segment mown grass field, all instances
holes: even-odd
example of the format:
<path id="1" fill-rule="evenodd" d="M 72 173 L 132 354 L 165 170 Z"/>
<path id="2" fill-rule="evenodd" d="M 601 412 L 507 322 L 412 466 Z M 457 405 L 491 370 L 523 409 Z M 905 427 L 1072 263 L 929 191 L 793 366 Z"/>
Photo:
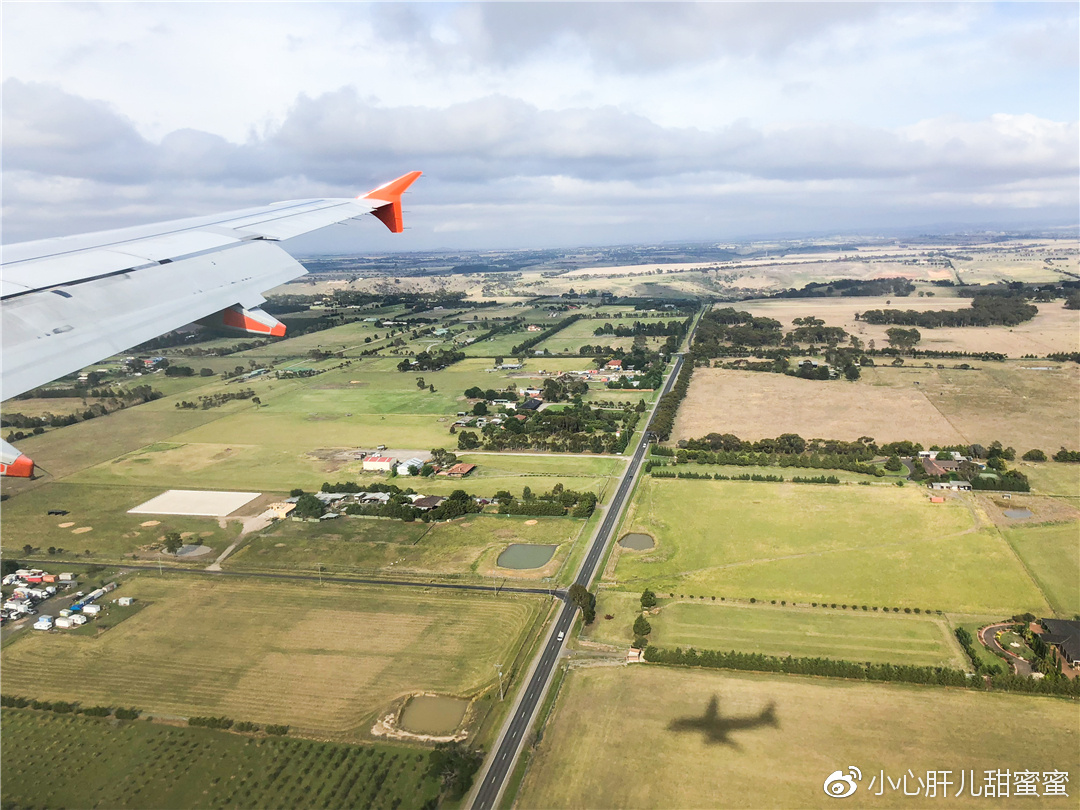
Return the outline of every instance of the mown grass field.
<path id="1" fill-rule="evenodd" d="M 82 558 L 89 549 L 88 562 L 116 561 L 131 553 L 140 554 L 140 547 L 155 543 L 168 532 L 191 533 L 191 538 L 220 552 L 237 536 L 239 525 L 231 521 L 222 529 L 216 519 L 165 515 L 128 514 L 127 510 L 161 494 L 165 487 L 138 486 L 122 487 L 82 485 L 60 481 L 35 488 L 5 502 L 3 506 L 3 530 L 0 537 L 5 556 L 23 556 L 25 544 L 40 549 L 34 556 L 45 557 L 48 546 L 64 550 L 58 558 L 71 560 L 75 554 Z M 49 509 L 68 509 L 69 515 L 51 516 L 46 514 Z M 158 520 L 158 525 L 146 527 L 141 523 Z M 75 532 L 87 528 L 91 531 Z"/>
<path id="2" fill-rule="evenodd" d="M 438 782 L 426 776 L 427 752 L 400 746 L 377 744 L 361 746 L 287 738 L 255 738 L 202 728 L 186 728 L 139 721 L 120 722 L 32 710 L 2 709 L 2 720 L 4 805 L 12 807 L 100 807 L 162 810 L 243 806 L 287 810 L 298 807 L 389 807 L 418 808 L 438 794 Z"/>
<path id="3" fill-rule="evenodd" d="M 642 480 L 620 532 L 642 531 L 655 537 L 658 546 L 649 552 L 618 551 L 613 573 L 609 565 L 606 580 L 614 576 L 620 589 L 641 591 L 645 586 L 661 592 L 749 599 L 839 603 L 981 613 L 1039 611 L 1049 607 L 996 529 L 976 527 L 975 519 L 961 500 L 930 504 L 924 490 L 911 487 L 872 487 L 649 479 Z"/>
<path id="4" fill-rule="evenodd" d="M 589 808 L 601 803 L 606 808 L 807 808 L 836 806 L 836 800 L 823 792 L 824 781 L 834 770 L 857 766 L 864 777 L 852 798 L 855 807 L 986 807 L 991 802 L 1038 807 L 1074 807 L 1076 796 L 1014 799 L 952 798 L 959 788 L 959 771 L 974 770 L 981 783 L 984 770 L 1061 770 L 1075 773 L 1079 738 L 1075 703 L 1059 699 L 963 691 L 943 688 L 861 683 L 756 674 L 634 665 L 624 668 L 571 669 L 525 778 L 516 806 L 523 808 Z M 882 772 L 897 781 L 909 770 L 925 779 L 927 771 L 951 770 L 953 782 L 948 799 L 915 798 L 887 788 L 879 798 L 869 780 Z M 748 720 L 752 728 L 725 728 L 723 722 L 712 725 L 720 736 L 727 730 L 727 744 L 710 742 L 701 731 L 672 731 L 673 719 L 702 717 L 715 696 L 721 721 Z M 771 705 L 776 725 L 761 722 L 761 716 Z M 919 784 L 909 776 L 909 792 Z"/>
<path id="5" fill-rule="evenodd" d="M 1072 499 L 1080 499 L 1080 465 L 1068 463 L 1051 462 L 1035 463 L 1022 462 L 1018 465 L 1022 472 L 1028 476 L 1033 492 Z"/>
<path id="6" fill-rule="evenodd" d="M 796 609 L 767 605 L 736 605 L 708 600 L 695 602 L 667 598 L 659 598 L 659 614 L 647 616 L 652 628 L 648 641 L 657 646 L 756 652 L 774 656 L 823 657 L 853 661 L 964 668 L 968 664 L 944 620 L 930 617 L 845 611 L 811 607 Z M 586 629 L 585 638 L 628 646 L 633 640 L 632 623 L 640 613 L 639 595 L 605 590 L 598 596 L 597 621 Z M 614 613 L 612 621 L 602 618 Z"/>
<path id="7" fill-rule="evenodd" d="M 1056 613 L 1063 618 L 1072 618 L 1080 612 L 1080 526 L 1076 522 L 1070 522 L 1004 530 L 1002 534 L 1020 557 L 1046 595 Z"/>
<path id="8" fill-rule="evenodd" d="M 471 515 L 445 523 L 429 524 L 382 519 L 351 517 L 317 523 L 282 521 L 248 541 L 226 561 L 225 567 L 231 569 L 316 570 L 316 564 L 321 564 L 326 572 L 464 577 L 512 576 L 518 578 L 534 578 L 547 575 L 563 561 L 580 534 L 585 521 L 566 518 L 541 518 L 530 524 L 528 518 L 512 516 Z M 543 569 L 512 571 L 496 567 L 496 558 L 510 543 L 551 544 L 560 545 L 551 564 Z"/>
<path id="9" fill-rule="evenodd" d="M 98 637 L 28 632 L 3 650 L 4 692 L 42 699 L 78 700 L 85 705 L 133 705 L 153 715 L 230 717 L 260 723 L 285 723 L 303 732 L 351 740 L 365 739 L 374 720 L 398 699 L 425 690 L 468 698 L 491 687 L 497 675 L 493 665 L 510 663 L 547 599 L 512 595 L 492 596 L 465 592 L 425 591 L 330 584 L 177 579 L 146 573 L 127 579 L 118 593 L 150 603 L 146 608 Z"/>

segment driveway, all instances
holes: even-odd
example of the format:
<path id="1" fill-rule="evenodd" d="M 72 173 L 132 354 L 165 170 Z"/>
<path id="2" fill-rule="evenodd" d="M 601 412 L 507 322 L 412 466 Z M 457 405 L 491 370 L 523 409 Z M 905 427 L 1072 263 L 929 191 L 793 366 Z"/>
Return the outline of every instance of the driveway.
<path id="1" fill-rule="evenodd" d="M 1019 675 L 1030 677 L 1034 671 L 1028 662 L 1001 646 L 996 639 L 996 633 L 1002 630 L 1006 630 L 1014 626 L 1012 622 L 990 625 L 979 630 L 979 640 L 983 643 L 992 651 L 999 655 L 1003 654 L 1012 666 L 1015 673 Z"/>

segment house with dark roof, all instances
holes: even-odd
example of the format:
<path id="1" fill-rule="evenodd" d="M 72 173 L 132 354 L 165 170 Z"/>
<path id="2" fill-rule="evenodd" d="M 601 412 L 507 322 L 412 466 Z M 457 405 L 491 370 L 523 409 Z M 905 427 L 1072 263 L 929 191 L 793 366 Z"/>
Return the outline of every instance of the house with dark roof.
<path id="1" fill-rule="evenodd" d="M 1080 621 L 1050 619 L 1044 618 L 1039 621 L 1045 632 L 1041 636 L 1042 641 L 1048 645 L 1053 646 L 1059 651 L 1064 659 L 1073 667 L 1080 667 Z"/>
<path id="2" fill-rule="evenodd" d="M 528 398 L 521 403 L 518 409 L 527 410 L 538 410 L 541 404 L 541 401 L 535 398 Z"/>

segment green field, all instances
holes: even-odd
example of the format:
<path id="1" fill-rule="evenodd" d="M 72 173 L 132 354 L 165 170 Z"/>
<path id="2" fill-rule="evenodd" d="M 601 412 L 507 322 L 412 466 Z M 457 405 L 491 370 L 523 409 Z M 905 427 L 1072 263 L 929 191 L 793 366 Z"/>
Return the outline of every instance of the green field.
<path id="1" fill-rule="evenodd" d="M 840 486 L 646 479 L 642 481 L 621 531 L 642 531 L 656 537 L 657 547 L 646 553 L 620 551 L 613 575 L 621 589 L 641 591 L 645 586 L 663 592 L 747 599 L 866 604 L 873 606 L 984 613 L 1041 612 L 1048 608 L 1043 598 L 996 529 L 977 529 L 972 515 L 961 500 L 931 505 L 924 491 L 910 487 Z"/>
<path id="2" fill-rule="evenodd" d="M 1076 751 L 1080 743 L 1075 704 L 1061 699 L 972 692 L 944 688 L 860 683 L 744 673 L 676 669 L 650 665 L 571 669 L 529 768 L 516 804 L 522 808 L 584 808 L 597 806 L 599 796 L 605 808 L 805 808 L 838 806 L 823 790 L 823 782 L 833 771 L 855 765 L 864 776 L 852 798 L 854 807 L 985 807 L 996 801 L 1005 806 L 1075 807 Z M 1070 771 L 1069 797 L 996 799 L 956 797 L 960 771 L 974 771 L 981 787 L 984 770 Z M 919 787 L 915 775 L 952 770 L 949 799 L 915 798 L 887 788 L 879 798 L 869 781 L 882 773 L 897 781 L 911 769 L 907 790 Z M 700 730 L 676 731 L 669 724 L 679 718 L 702 718 L 712 698 L 718 701 L 718 720 L 710 726 L 725 743 L 712 743 Z"/>
<path id="3" fill-rule="evenodd" d="M 493 687 L 496 662 L 509 667 L 525 637 L 536 621 L 547 598 L 325 584 L 177 578 L 146 573 L 126 579 L 119 592 L 149 603 L 148 607 L 97 637 L 27 631 L 3 650 L 4 692 L 47 700 L 75 700 L 87 705 L 131 705 L 157 716 L 223 716 L 260 723 L 286 723 L 304 733 L 350 740 L 365 740 L 376 717 L 410 694 L 427 691 L 470 697 Z"/>
<path id="4" fill-rule="evenodd" d="M 1022 560 L 1058 615 L 1067 618 L 1072 618 L 1080 612 L 1080 524 L 1070 522 L 1004 530 L 1003 535 Z"/>
<path id="5" fill-rule="evenodd" d="M 375 518 L 351 517 L 311 524 L 288 520 L 280 522 L 248 541 L 226 561 L 225 567 L 231 569 L 315 570 L 316 562 L 329 572 L 360 574 L 380 574 L 464 577 L 469 578 L 499 576 L 534 578 L 555 574 L 586 522 L 567 518 L 537 519 L 530 525 L 524 517 L 485 515 L 472 515 L 449 522 L 430 524 Z M 550 564 L 542 569 L 513 571 L 496 567 L 496 557 L 511 543 L 556 544 L 560 546 Z"/>
<path id="6" fill-rule="evenodd" d="M 222 529 L 214 518 L 135 514 L 128 514 L 127 510 L 161 494 L 165 488 L 146 486 L 116 487 L 83 485 L 60 481 L 35 488 L 5 502 L 3 509 L 3 531 L 0 538 L 5 555 L 22 555 L 26 544 L 40 550 L 34 556 L 46 558 L 48 546 L 64 550 L 56 554 L 61 560 L 84 556 L 89 551 L 88 561 L 97 562 L 119 560 L 131 554 L 150 556 L 151 551 L 140 552 L 140 548 L 159 542 L 166 532 L 177 531 L 220 552 L 237 537 L 240 528 L 238 522 L 230 522 Z M 47 516 L 49 509 L 64 509 L 70 513 L 65 516 Z M 145 527 L 140 524 L 156 519 L 160 525 Z M 91 528 L 88 532 L 74 533 L 79 528 Z M 61 523 L 74 524 L 62 528 Z"/>
<path id="7" fill-rule="evenodd" d="M 1018 465 L 1022 472 L 1029 477 L 1033 492 L 1072 499 L 1080 499 L 1080 465 L 1068 463 L 1047 462 L 1041 463 L 1029 463 L 1025 462 Z"/>
<path id="8" fill-rule="evenodd" d="M 287 738 L 255 738 L 202 728 L 187 728 L 140 721 L 116 721 L 30 710 L 2 709 L 3 773 L 4 807 L 99 807 L 161 810 L 237 806 L 266 808 L 339 807 L 417 808 L 438 794 L 438 781 L 426 776 L 427 753 L 412 748 L 380 744 L 361 746 Z"/>
<path id="9" fill-rule="evenodd" d="M 952 638 L 952 632 L 943 620 L 929 617 L 845 611 L 820 608 L 789 608 L 759 605 L 735 605 L 708 600 L 699 603 L 661 597 L 659 614 L 647 616 L 652 628 L 648 641 L 658 646 L 755 652 L 773 656 L 824 657 L 851 661 L 965 668 L 968 662 Z M 628 647 L 633 638 L 632 623 L 640 613 L 638 594 L 604 590 L 598 597 L 596 622 L 585 630 L 584 638 Z M 615 615 L 613 620 L 604 620 L 604 615 Z"/>

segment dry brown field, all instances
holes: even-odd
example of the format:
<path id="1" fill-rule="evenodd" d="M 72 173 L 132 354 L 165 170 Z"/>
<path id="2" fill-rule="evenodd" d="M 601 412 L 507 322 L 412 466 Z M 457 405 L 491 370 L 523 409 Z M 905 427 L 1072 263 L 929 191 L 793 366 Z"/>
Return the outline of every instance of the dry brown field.
<path id="1" fill-rule="evenodd" d="M 980 327 L 920 329 L 922 339 L 917 348 L 943 351 L 998 352 L 1016 358 L 1026 355 L 1044 355 L 1054 352 L 1080 352 L 1080 311 L 1064 309 L 1062 301 L 1037 304 L 1040 313 L 1032 320 L 1016 327 Z M 823 299 L 780 299 L 740 302 L 736 308 L 779 320 L 785 328 L 791 328 L 792 319 L 810 315 L 820 318 L 830 326 L 840 326 L 866 343 L 873 340 L 877 348 L 889 346 L 886 333 L 888 326 L 874 326 L 855 320 L 854 315 L 872 309 L 955 310 L 970 307 L 970 299 L 935 297 L 930 298 L 908 297 L 904 298 L 858 297 Z"/>
<path id="2" fill-rule="evenodd" d="M 864 369 L 862 379 L 854 384 L 843 381 L 809 381 L 777 374 L 697 368 L 672 434 L 672 440 L 701 437 L 711 432 L 732 433 L 749 441 L 790 432 L 806 437 L 851 440 L 868 435 L 880 443 L 908 439 L 925 445 L 1002 442 L 1022 452 L 1037 447 L 1051 454 L 1063 445 L 1074 449 L 1080 442 L 1080 369 L 1074 364 L 1052 363 L 1053 371 L 1032 370 L 1030 362 L 991 363 L 975 361 L 973 370 L 881 366 Z"/>
<path id="3" fill-rule="evenodd" d="M 872 684 L 828 679 L 636 665 L 571 669 L 531 761 L 515 805 L 519 808 L 805 808 L 846 806 L 823 792 L 824 781 L 832 772 L 857 766 L 863 776 L 850 800 L 850 807 L 1075 807 L 1075 779 L 1078 739 L 1075 704 L 1063 699 L 894 684 Z M 973 798 L 966 788 L 958 798 L 959 771 L 975 771 L 980 788 L 985 770 L 1070 770 L 1068 797 Z M 951 771 L 948 798 L 911 795 L 930 771 Z M 672 727 L 680 718 L 702 719 L 711 700 L 716 699 L 717 718 L 699 729 Z M 871 787 L 871 779 L 884 773 L 898 783 L 910 768 L 907 790 Z"/>

